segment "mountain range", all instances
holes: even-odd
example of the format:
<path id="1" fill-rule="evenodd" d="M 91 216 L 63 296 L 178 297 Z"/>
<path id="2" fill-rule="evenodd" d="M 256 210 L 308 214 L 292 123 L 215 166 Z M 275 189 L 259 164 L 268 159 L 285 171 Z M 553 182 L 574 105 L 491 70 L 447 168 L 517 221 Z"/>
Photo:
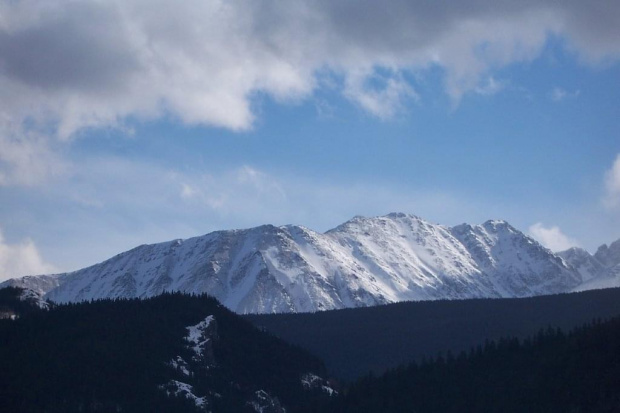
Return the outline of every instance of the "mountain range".
<path id="1" fill-rule="evenodd" d="M 414 215 L 393 213 L 385 216 L 367 218 L 358 216 L 325 233 L 294 225 L 279 226 L 265 225 L 249 229 L 218 231 L 194 238 L 140 246 L 95 265 L 77 271 L 59 274 L 30 276 L 8 280 L 0 285 L 26 288 L 51 301 L 63 303 L 105 298 L 152 297 L 167 291 L 178 291 L 195 294 L 208 293 L 237 313 L 311 312 L 321 310 L 370 306 L 395 302 L 446 299 L 524 297 L 620 286 L 620 241 L 600 247 L 594 256 L 582 249 L 575 248 L 555 254 L 505 221 L 491 220 L 479 225 L 464 224 L 452 227 L 430 223 Z"/>

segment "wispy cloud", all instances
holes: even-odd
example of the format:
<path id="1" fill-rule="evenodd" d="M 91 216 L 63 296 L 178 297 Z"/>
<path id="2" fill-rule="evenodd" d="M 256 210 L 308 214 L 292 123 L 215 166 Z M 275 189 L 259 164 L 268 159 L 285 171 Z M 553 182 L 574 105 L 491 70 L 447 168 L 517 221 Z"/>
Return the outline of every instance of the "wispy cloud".
<path id="1" fill-rule="evenodd" d="M 529 227 L 529 234 L 540 242 L 544 246 L 555 252 L 562 251 L 572 247 L 579 246 L 579 243 L 562 232 L 562 230 L 557 226 L 546 227 L 544 224 L 539 222 Z"/>
<path id="2" fill-rule="evenodd" d="M 418 96 L 411 85 L 401 77 L 393 75 L 385 76 L 374 75 L 374 77 L 364 73 L 352 73 L 347 76 L 345 83 L 345 88 L 344 92 L 346 96 L 371 114 L 383 120 L 391 119 L 404 110 L 407 100 L 417 100 Z"/>

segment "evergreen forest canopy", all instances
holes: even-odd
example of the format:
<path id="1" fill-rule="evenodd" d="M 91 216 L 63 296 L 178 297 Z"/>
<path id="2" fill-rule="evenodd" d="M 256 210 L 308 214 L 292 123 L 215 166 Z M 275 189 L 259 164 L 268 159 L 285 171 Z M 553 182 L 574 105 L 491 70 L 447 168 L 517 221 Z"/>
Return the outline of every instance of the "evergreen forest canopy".
<path id="1" fill-rule="evenodd" d="M 324 368 L 320 360 L 300 349 L 257 329 L 210 297 L 166 294 L 146 300 L 105 300 L 86 303 L 60 305 L 48 311 L 25 312 L 18 320 L 0 320 L 0 412 L 94 412 L 98 411 L 151 412 L 196 412 L 194 403 L 183 397 L 169 397 L 158 387 L 175 378 L 184 379 L 167 364 L 177 355 L 186 355 L 186 361 L 191 359 L 184 338 L 187 334 L 186 327 L 196 324 L 211 314 L 216 318 L 218 339 L 214 342 L 213 351 L 217 366 L 206 371 L 197 371 L 193 380 L 195 389 L 204 393 L 216 393 L 221 397 L 212 397 L 211 411 L 254 411 L 246 403 L 259 389 L 275 396 L 292 411 L 304 411 L 315 408 L 322 397 L 303 388 L 299 377 L 308 372 L 324 375 Z"/>
<path id="2" fill-rule="evenodd" d="M 15 318 L 24 315 L 39 312 L 41 309 L 38 304 L 38 299 L 22 296 L 23 289 L 15 287 L 6 287 L 1 289 L 0 290 L 0 319 L 7 318 Z M 47 307 L 51 306 L 48 301 Z"/>
<path id="3" fill-rule="evenodd" d="M 452 412 L 519 413 L 620 412 L 620 317 L 606 322 L 597 322 L 578 328 L 567 334 L 558 329 L 549 328 L 526 340 L 506 339 L 490 341 L 456 357 L 450 353 L 430 360 L 391 370 L 381 377 L 367 376 L 350 387 L 347 392 L 332 405 L 332 412 L 344 413 L 387 412 Z"/>
<path id="4" fill-rule="evenodd" d="M 215 412 L 257 411 L 248 402 L 259 389 L 277 397 L 288 412 L 614 412 L 620 409 L 620 317 L 586 324 L 566 333 L 556 328 L 547 328 L 526 339 L 510 338 L 487 340 L 465 352 L 439 355 L 392 369 L 380 376 L 369 374 L 348 385 L 341 384 L 338 395 L 330 397 L 320 388 L 308 389 L 301 385 L 300 377 L 309 371 L 326 377 L 327 373 L 319 359 L 300 349 L 256 328 L 209 297 L 166 294 L 146 300 L 109 300 L 56 306 L 48 310 L 20 309 L 20 318 L 0 320 L 0 411 L 15 412 L 95 412 L 102 411 L 145 412 L 188 412 L 201 411 L 189 398 L 169 396 L 158 387 L 176 376 L 168 362 L 176 355 L 187 357 L 186 328 L 213 314 L 217 322 L 218 338 L 212 347 L 217 366 L 205 369 L 195 368 L 194 389 L 202 394 L 219 394 L 210 400 L 209 410 Z M 22 305 L 8 292 L 0 290 L 0 306 Z M 268 406 L 263 412 L 283 411 L 277 406 Z"/>
<path id="5" fill-rule="evenodd" d="M 542 328 L 559 327 L 567 331 L 598 318 L 606 319 L 620 315 L 620 288 L 575 293 L 525 298 L 495 299 L 481 299 L 404 302 L 380 306 L 310 313 L 290 314 L 263 314 L 245 316 L 254 324 L 289 342 L 299 345 L 322 359 L 331 373 L 341 379 L 352 381 L 371 371 L 378 376 L 387 369 L 449 351 L 458 354 L 488 340 L 498 340 L 504 337 L 516 337 L 522 339 L 535 334 Z"/>

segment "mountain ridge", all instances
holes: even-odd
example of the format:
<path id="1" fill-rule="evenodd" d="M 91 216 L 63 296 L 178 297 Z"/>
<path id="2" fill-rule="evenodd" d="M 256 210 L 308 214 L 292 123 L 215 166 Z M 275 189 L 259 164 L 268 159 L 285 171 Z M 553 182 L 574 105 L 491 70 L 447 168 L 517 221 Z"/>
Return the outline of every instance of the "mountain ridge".
<path id="1" fill-rule="evenodd" d="M 593 255 L 581 248 L 575 247 L 558 253 L 566 262 L 582 274 L 583 283 L 574 290 L 577 291 L 583 291 L 593 289 L 599 289 L 620 287 L 620 239 L 613 242 L 609 245 L 605 244 L 601 245 Z"/>
<path id="2" fill-rule="evenodd" d="M 553 253 L 503 220 L 489 220 L 479 225 L 463 224 L 453 227 L 431 223 L 413 214 L 392 213 L 388 215 L 368 218 L 357 216 L 322 234 L 298 225 L 275 226 L 268 224 L 252 228 L 217 231 L 201 236 L 139 246 L 97 264 L 74 272 L 9 280 L 0 285 L 31 288 L 50 300 L 61 303 L 106 298 L 150 297 L 168 291 L 210 294 L 237 313 L 311 312 L 320 310 L 368 306 L 402 301 L 471 298 L 525 297 L 573 291 L 584 283 L 584 275 L 566 259 Z"/>

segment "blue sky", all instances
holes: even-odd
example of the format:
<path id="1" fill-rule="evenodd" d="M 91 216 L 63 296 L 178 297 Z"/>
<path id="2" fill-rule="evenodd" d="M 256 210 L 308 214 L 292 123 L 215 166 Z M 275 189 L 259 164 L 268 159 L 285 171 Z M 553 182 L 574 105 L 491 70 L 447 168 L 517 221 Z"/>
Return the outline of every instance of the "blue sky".
<path id="1" fill-rule="evenodd" d="M 391 1 L 380 7 L 374 2 L 226 2 L 190 0 L 178 6 L 166 1 L 83 2 L 33 0 L 2 3 L 0 10 L 0 85 L 6 96 L 0 108 L 0 279 L 36 273 L 73 270 L 93 264 L 136 245 L 199 235 L 218 229 L 241 228 L 263 224 L 300 224 L 322 232 L 356 215 L 380 215 L 395 211 L 412 213 L 445 226 L 503 218 L 555 251 L 576 245 L 591 251 L 620 237 L 620 6 L 615 2 L 596 2 L 589 8 L 579 2 L 457 3 L 430 6 L 425 2 Z"/>

